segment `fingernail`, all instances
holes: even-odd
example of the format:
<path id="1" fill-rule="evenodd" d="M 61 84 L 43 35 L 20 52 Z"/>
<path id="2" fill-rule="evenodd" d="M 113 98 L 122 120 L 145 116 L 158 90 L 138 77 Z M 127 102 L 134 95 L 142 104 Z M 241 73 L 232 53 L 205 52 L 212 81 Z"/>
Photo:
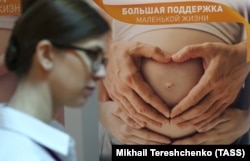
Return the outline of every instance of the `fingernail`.
<path id="1" fill-rule="evenodd" d="M 139 122 L 139 125 L 142 127 L 140 128 L 145 127 L 146 123 L 144 122 Z"/>
<path id="2" fill-rule="evenodd" d="M 171 117 L 169 116 L 171 115 L 167 114 L 164 116 L 168 119 Z"/>
<path id="3" fill-rule="evenodd" d="M 166 144 L 171 144 L 171 140 L 167 140 L 169 141 L 166 141 Z"/>
<path id="4" fill-rule="evenodd" d="M 172 55 L 172 60 L 175 60 L 176 58 L 176 56 Z"/>
<path id="5" fill-rule="evenodd" d="M 181 128 L 185 128 L 188 127 L 188 124 L 182 123 L 178 123 L 180 124 L 176 124 Z"/>
<path id="6" fill-rule="evenodd" d="M 134 124 L 135 128 L 139 129 L 143 127 L 139 124 L 136 123 Z"/>
<path id="7" fill-rule="evenodd" d="M 205 127 L 203 126 L 197 125 L 199 126 L 195 125 L 194 124 L 194 128 L 199 132 L 203 132 L 205 129 Z"/>
<path id="8" fill-rule="evenodd" d="M 178 59 L 179 57 L 179 55 L 172 55 L 173 60 L 174 59 Z"/>
<path id="9" fill-rule="evenodd" d="M 198 132 L 205 132 L 206 130 L 206 128 L 202 127 L 204 128 L 200 128 L 199 127 Z"/>
<path id="10" fill-rule="evenodd" d="M 157 123 L 158 128 L 159 127 L 162 127 L 164 125 L 161 123 Z"/>
<path id="11" fill-rule="evenodd" d="M 198 132 L 203 132 L 205 130 L 203 129 L 197 129 Z"/>
<path id="12" fill-rule="evenodd" d="M 159 144 L 164 145 L 171 144 L 171 141 L 170 140 L 166 140 L 163 142 Z"/>

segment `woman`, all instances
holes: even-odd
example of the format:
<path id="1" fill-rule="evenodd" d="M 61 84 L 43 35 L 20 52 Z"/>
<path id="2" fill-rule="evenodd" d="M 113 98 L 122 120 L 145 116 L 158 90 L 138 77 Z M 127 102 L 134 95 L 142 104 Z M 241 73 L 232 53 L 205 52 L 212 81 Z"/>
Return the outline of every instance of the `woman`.
<path id="1" fill-rule="evenodd" d="M 55 112 L 65 105 L 71 107 L 80 107 L 84 104 L 95 88 L 95 82 L 104 77 L 103 57 L 106 35 L 109 30 L 107 22 L 92 8 L 86 2 L 79 0 L 59 0 L 53 1 L 49 0 L 37 1 L 30 0 L 22 2 L 22 13 L 18 19 L 12 32 L 6 52 L 5 61 L 7 68 L 18 76 L 18 86 L 9 102 L 0 105 L 0 136 L 1 140 L 0 151 L 0 160 L 7 160 L 11 161 L 20 160 L 44 160 L 48 161 L 57 160 L 75 160 L 74 156 L 70 156 L 71 139 L 70 136 L 59 130 L 54 128 L 49 125 Z"/>

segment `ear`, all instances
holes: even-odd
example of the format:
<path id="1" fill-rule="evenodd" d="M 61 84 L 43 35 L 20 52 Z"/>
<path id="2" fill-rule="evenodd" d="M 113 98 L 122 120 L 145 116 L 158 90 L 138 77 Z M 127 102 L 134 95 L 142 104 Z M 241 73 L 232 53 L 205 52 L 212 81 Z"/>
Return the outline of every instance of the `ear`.
<path id="1" fill-rule="evenodd" d="M 53 54 L 54 54 L 53 51 L 53 47 L 50 41 L 48 40 L 42 40 L 40 41 L 39 41 L 36 47 L 36 52 L 35 56 L 39 65 L 46 71 L 50 71 L 53 67 L 53 57 L 54 59 Z"/>

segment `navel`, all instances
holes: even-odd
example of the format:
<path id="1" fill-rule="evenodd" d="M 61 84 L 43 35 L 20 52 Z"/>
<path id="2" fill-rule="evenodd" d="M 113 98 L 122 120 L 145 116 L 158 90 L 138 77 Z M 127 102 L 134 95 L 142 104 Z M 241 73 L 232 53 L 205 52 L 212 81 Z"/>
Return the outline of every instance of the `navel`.
<path id="1" fill-rule="evenodd" d="M 174 84 L 169 82 L 167 82 L 166 84 L 165 82 L 165 87 L 166 89 L 170 89 L 174 87 Z"/>

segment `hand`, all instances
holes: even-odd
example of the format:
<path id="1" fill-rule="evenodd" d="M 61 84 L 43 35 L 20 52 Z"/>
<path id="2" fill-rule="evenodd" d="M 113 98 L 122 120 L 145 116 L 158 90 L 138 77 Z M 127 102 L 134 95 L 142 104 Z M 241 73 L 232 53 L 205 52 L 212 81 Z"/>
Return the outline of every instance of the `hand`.
<path id="1" fill-rule="evenodd" d="M 224 144 L 231 144 L 237 140 L 237 139 L 248 131 L 250 126 L 249 121 L 250 117 L 245 110 L 241 110 L 236 108 L 228 108 L 223 114 L 208 124 L 203 128 L 203 132 L 195 134 L 195 135 L 184 139 L 173 142 L 174 145 L 190 145 L 205 144 L 209 145 Z"/>
<path id="2" fill-rule="evenodd" d="M 172 111 L 171 116 L 173 118 L 173 122 L 178 123 L 182 123 L 179 125 L 186 126 L 189 124 L 196 125 L 202 122 L 205 124 L 218 117 L 236 98 L 243 84 L 250 69 L 249 64 L 250 63 L 246 63 L 246 44 L 247 43 L 243 42 L 236 45 L 229 45 L 221 43 L 206 43 L 199 45 L 194 45 L 186 47 L 177 52 L 172 58 L 174 62 L 183 62 L 189 60 L 189 59 L 200 58 L 203 60 L 203 65 L 205 72 L 204 74 L 196 86 L 189 92 L 187 96 L 174 107 Z"/>
<path id="3" fill-rule="evenodd" d="M 168 144 L 171 142 L 170 141 L 167 137 L 160 134 L 158 134 L 146 129 L 140 129 L 140 127 L 134 128 L 134 127 L 136 123 L 124 114 L 118 107 L 114 102 L 108 101 L 110 102 L 100 103 L 99 105 L 99 109 L 100 117 L 99 119 L 102 125 L 120 142 L 124 144 L 140 144 L 144 145 L 155 144 Z M 129 125 L 125 124 L 128 123 Z"/>
<path id="4" fill-rule="evenodd" d="M 169 109 L 163 101 L 157 96 L 155 94 L 151 88 L 143 79 L 140 72 L 141 58 L 144 57 L 151 58 L 159 62 L 166 63 L 171 60 L 170 56 L 162 51 L 157 47 L 152 46 L 145 44 L 133 42 L 125 41 L 127 42 L 113 42 L 110 46 L 108 54 L 108 62 L 106 70 L 106 76 L 103 81 L 106 89 L 111 99 L 119 105 L 119 107 L 138 123 L 144 126 L 148 122 L 156 125 L 157 126 L 161 126 L 163 122 L 167 122 L 170 114 Z"/>

